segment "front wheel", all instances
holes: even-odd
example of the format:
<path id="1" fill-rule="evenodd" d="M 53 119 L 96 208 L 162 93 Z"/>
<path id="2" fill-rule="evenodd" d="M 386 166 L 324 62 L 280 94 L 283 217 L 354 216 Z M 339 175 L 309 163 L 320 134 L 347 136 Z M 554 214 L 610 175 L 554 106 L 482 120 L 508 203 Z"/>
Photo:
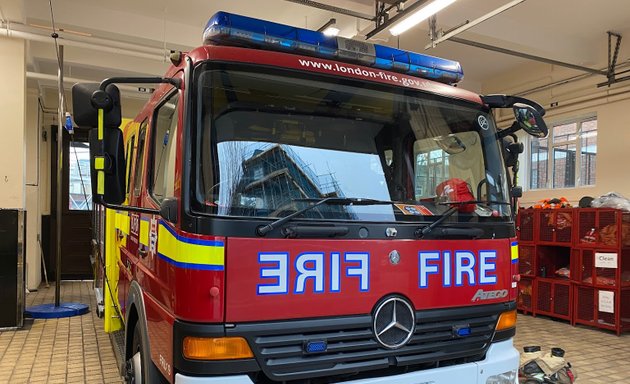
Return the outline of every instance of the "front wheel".
<path id="1" fill-rule="evenodd" d="M 135 326 L 134 330 L 131 349 L 132 355 L 130 359 L 126 361 L 126 370 L 125 379 L 128 384 L 141 384 L 160 383 L 160 375 L 152 361 L 148 353 L 148 348 L 146 348 L 142 333 L 139 326 Z"/>

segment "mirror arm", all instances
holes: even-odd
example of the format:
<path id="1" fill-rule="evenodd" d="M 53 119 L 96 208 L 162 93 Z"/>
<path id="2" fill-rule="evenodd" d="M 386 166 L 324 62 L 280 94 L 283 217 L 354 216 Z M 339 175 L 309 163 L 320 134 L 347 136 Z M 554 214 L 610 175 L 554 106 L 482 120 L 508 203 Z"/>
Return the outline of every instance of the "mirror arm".
<path id="1" fill-rule="evenodd" d="M 181 79 L 172 78 L 152 77 L 113 77 L 103 80 L 100 84 L 100 90 L 105 91 L 106 87 L 110 84 L 118 83 L 119 84 L 154 84 L 167 83 L 172 85 L 177 88 L 181 88 L 182 83 Z"/>
<path id="2" fill-rule="evenodd" d="M 518 122 L 514 121 L 511 126 L 503 130 L 497 132 L 497 139 L 502 139 L 508 135 L 512 135 L 520 129 L 520 126 Z"/>
<path id="3" fill-rule="evenodd" d="M 492 94 L 488 95 L 481 95 L 482 102 L 491 108 L 509 108 L 513 107 L 517 103 L 521 103 L 529 105 L 536 109 L 541 116 L 541 117 L 545 115 L 545 109 L 539 104 L 531 100 L 517 96 L 501 94 Z"/>

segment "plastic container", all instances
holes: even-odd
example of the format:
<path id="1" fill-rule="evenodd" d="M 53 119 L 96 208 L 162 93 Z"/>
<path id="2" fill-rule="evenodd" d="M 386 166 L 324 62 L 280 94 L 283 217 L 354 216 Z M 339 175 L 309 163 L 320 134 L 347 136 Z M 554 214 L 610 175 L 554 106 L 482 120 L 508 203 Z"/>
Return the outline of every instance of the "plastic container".
<path id="1" fill-rule="evenodd" d="M 557 347 L 553 347 L 551 350 L 551 355 L 557 357 L 564 357 L 565 353 L 565 351 L 561 348 Z"/>

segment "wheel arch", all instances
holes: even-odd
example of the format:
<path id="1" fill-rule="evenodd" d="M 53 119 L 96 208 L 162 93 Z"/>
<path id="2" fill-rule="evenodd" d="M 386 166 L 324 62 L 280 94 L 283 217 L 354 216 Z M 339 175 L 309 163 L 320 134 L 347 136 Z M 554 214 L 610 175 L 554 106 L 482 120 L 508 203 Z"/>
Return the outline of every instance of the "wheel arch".
<path id="1" fill-rule="evenodd" d="M 129 287 L 129 291 L 127 301 L 127 308 L 125 322 L 125 359 L 131 358 L 132 354 L 131 347 L 133 339 L 133 335 L 136 327 L 139 327 L 143 342 L 143 350 L 146 351 L 150 361 L 151 361 L 150 352 L 150 341 L 149 341 L 143 293 L 142 289 L 136 281 L 132 281 Z"/>

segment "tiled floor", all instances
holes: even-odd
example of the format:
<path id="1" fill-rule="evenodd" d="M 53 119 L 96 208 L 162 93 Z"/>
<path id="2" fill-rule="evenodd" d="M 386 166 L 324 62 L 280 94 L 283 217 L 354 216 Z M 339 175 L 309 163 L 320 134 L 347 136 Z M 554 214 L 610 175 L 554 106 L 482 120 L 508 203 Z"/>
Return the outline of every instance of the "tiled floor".
<path id="1" fill-rule="evenodd" d="M 124 383 L 119 374 L 109 337 L 103 330 L 103 320 L 98 318 L 94 309 L 96 304 L 91 282 L 63 282 L 61 286 L 61 302 L 78 302 L 90 305 L 90 312 L 86 315 L 60 319 L 50 319 L 26 320 L 24 329 L 16 331 L 0 332 L 0 383 Z M 53 284 L 48 288 L 41 287 L 38 291 L 27 294 L 27 306 L 49 303 L 54 303 L 55 288 Z"/>
<path id="2" fill-rule="evenodd" d="M 519 314 L 517 325 L 517 334 L 515 340 L 515 345 L 521 352 L 524 345 L 540 345 L 545 353 L 553 347 L 560 347 L 565 350 L 565 359 L 571 363 L 578 375 L 577 384 L 630 384 L 630 373 L 628 366 L 630 359 L 630 333 L 625 333 L 618 337 L 614 333 L 583 326 L 570 326 L 567 322 L 553 320 L 546 317 L 533 317 Z"/>
<path id="3" fill-rule="evenodd" d="M 83 316 L 62 319 L 30 320 L 22 330 L 0 332 L 0 383 L 123 383 L 118 373 L 113 350 L 108 335 L 103 332 L 103 320 L 96 317 L 95 302 L 91 282 L 63 282 L 61 288 L 62 302 L 79 302 L 90 305 L 91 311 Z M 565 358 L 572 363 L 578 373 L 577 384 L 630 384 L 630 374 L 626 366 L 630 360 L 630 333 L 618 337 L 612 333 L 580 326 L 572 327 L 565 322 L 552 320 L 547 318 L 519 315 L 515 345 L 520 351 L 524 345 L 540 345 L 545 352 L 556 346 L 563 348 L 566 352 Z M 54 286 L 27 294 L 27 306 L 54 302 Z"/>

